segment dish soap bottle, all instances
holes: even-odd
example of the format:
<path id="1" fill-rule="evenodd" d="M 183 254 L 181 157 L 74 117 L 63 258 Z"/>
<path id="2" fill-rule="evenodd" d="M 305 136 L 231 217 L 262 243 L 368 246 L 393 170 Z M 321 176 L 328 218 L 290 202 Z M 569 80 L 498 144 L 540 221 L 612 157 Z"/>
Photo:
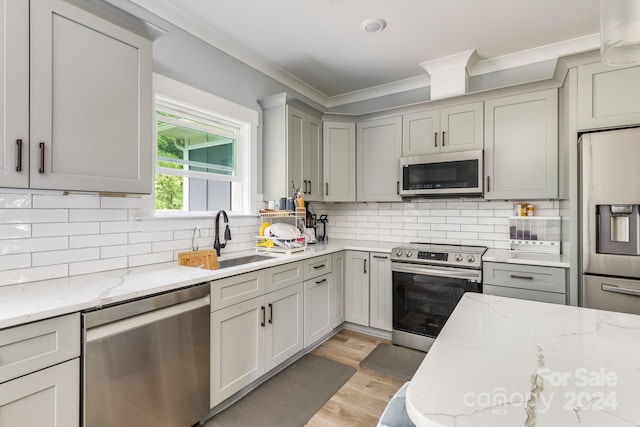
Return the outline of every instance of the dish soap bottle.
<path id="1" fill-rule="evenodd" d="M 300 188 L 296 189 L 293 179 L 291 181 L 294 194 L 293 199 L 294 197 L 295 208 L 298 209 L 303 209 L 304 207 L 304 195 Z"/>

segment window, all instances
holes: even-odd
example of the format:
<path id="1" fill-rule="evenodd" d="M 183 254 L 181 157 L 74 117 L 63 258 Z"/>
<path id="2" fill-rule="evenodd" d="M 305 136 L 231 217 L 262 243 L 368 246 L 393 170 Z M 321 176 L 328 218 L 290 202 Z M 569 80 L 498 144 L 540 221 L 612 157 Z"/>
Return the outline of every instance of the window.
<path id="1" fill-rule="evenodd" d="M 227 211 L 246 213 L 252 210 L 251 179 L 255 180 L 255 173 L 251 173 L 251 165 L 255 160 L 255 151 L 251 142 L 252 124 L 212 111 L 216 107 L 230 103 L 196 89 L 184 90 L 185 85 L 159 76 L 154 76 L 166 84 L 156 85 L 157 162 L 156 166 L 155 209 L 157 213 L 208 212 L 223 209 Z M 164 95 L 175 87 L 179 90 L 172 96 Z M 177 94 L 183 99 L 177 100 L 173 97 Z M 203 102 L 212 103 L 203 107 Z M 254 116 L 257 123 L 257 111 Z M 236 110 L 241 107 L 234 105 Z"/>

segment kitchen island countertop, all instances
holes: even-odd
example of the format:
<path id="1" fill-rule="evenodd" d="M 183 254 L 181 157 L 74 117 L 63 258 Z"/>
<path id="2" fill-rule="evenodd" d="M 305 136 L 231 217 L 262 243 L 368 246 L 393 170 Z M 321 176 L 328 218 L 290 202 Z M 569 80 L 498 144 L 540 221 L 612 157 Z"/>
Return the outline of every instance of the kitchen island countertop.
<path id="1" fill-rule="evenodd" d="M 0 329 L 57 316 L 148 296 L 243 273 L 344 250 L 357 250 L 389 253 L 397 243 L 336 239 L 307 246 L 306 251 L 289 254 L 266 254 L 274 256 L 270 259 L 213 271 L 181 266 L 175 262 L 156 264 L 47 280 L 9 285 L 0 287 Z M 221 256 L 220 260 L 255 254 L 253 250 Z"/>
<path id="2" fill-rule="evenodd" d="M 503 427 L 526 426 L 546 427 L 587 426 L 610 427 L 640 425 L 640 408 L 637 403 L 640 378 L 640 316 L 478 294 L 466 293 L 459 303 L 413 378 L 407 392 L 407 412 L 417 427 Z"/>

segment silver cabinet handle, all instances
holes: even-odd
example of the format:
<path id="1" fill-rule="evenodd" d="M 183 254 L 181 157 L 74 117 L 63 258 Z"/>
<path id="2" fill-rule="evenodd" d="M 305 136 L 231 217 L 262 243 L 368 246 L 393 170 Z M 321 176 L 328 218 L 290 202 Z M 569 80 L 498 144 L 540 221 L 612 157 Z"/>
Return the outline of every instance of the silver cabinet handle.
<path id="1" fill-rule="evenodd" d="M 377 259 L 388 259 L 388 257 L 386 256 L 382 256 L 374 255 L 373 257 Z"/>
<path id="2" fill-rule="evenodd" d="M 533 277 L 531 276 L 527 276 L 515 275 L 511 274 L 510 277 L 516 279 L 533 280 Z"/>
<path id="3" fill-rule="evenodd" d="M 607 284 L 602 282 L 601 287 L 602 291 L 617 293 L 623 294 L 627 295 L 640 296 L 640 290 L 625 288 L 614 285 Z"/>
<path id="4" fill-rule="evenodd" d="M 318 281 L 314 282 L 317 284 L 322 284 L 327 282 L 327 279 L 323 279 Z"/>
<path id="5" fill-rule="evenodd" d="M 39 170 L 37 171 L 42 175 L 45 171 L 45 165 L 44 167 L 45 159 L 45 144 L 44 142 L 40 142 L 39 144 L 40 158 Z"/>
<path id="6" fill-rule="evenodd" d="M 437 138 L 438 134 L 436 131 L 434 134 L 434 147 L 437 147 L 438 146 L 437 142 Z"/>
<path id="7" fill-rule="evenodd" d="M 21 173 L 22 169 L 22 155 L 23 143 L 22 139 L 17 139 L 16 143 L 17 145 L 17 154 L 16 171 Z"/>
<path id="8" fill-rule="evenodd" d="M 329 190 L 329 183 L 325 183 L 325 187 L 326 187 L 325 191 L 325 195 L 328 196 Z"/>

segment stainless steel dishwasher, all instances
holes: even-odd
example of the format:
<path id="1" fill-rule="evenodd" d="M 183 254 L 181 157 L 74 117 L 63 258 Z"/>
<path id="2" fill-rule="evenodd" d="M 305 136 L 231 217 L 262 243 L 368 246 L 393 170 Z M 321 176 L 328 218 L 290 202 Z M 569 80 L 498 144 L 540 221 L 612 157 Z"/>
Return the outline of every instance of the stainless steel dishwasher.
<path id="1" fill-rule="evenodd" d="M 83 418 L 85 427 L 143 426 L 184 427 L 192 426 L 209 413 L 210 355 L 210 307 L 209 284 L 193 287 L 83 313 Z"/>

